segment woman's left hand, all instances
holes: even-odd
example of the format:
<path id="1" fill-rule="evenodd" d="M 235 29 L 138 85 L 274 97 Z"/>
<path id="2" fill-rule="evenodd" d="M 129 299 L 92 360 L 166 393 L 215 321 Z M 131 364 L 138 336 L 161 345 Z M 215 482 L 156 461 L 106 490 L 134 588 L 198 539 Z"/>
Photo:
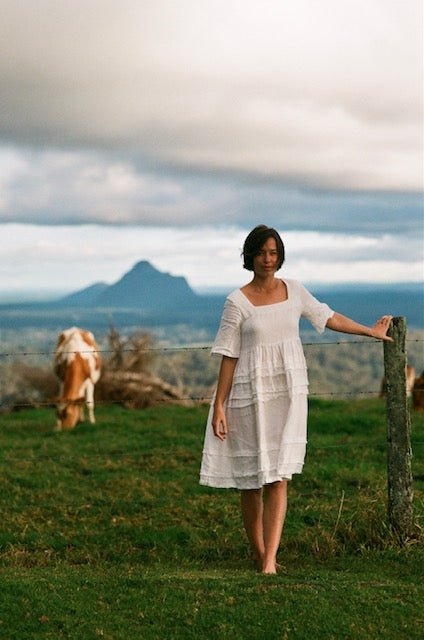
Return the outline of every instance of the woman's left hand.
<path id="1" fill-rule="evenodd" d="M 372 333 L 372 337 L 385 341 L 389 342 L 393 342 L 393 339 L 391 337 L 387 336 L 387 332 L 390 326 L 392 320 L 392 316 L 388 315 L 387 316 L 383 316 L 378 320 L 376 322 L 372 328 L 371 327 Z"/>

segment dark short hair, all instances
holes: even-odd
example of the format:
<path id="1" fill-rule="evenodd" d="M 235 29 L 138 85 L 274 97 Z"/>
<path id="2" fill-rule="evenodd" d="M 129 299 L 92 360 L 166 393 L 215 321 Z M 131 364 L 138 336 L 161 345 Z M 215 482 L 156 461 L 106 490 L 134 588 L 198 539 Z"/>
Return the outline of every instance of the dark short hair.
<path id="1" fill-rule="evenodd" d="M 281 268 L 285 258 L 285 250 L 283 242 L 278 232 L 273 228 L 263 225 L 258 225 L 249 233 L 245 240 L 242 253 L 244 263 L 243 267 L 250 271 L 254 271 L 253 263 L 254 259 L 259 253 L 266 241 L 270 238 L 274 238 L 276 242 L 277 252 L 278 257 L 277 270 Z"/>

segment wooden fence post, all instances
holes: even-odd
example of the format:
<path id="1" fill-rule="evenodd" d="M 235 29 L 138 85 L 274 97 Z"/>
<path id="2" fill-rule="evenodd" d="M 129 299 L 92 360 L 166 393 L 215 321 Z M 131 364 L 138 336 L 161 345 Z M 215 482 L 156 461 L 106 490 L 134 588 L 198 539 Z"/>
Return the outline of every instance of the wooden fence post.
<path id="1" fill-rule="evenodd" d="M 388 496 L 388 515 L 390 523 L 402 542 L 412 533 L 413 523 L 412 501 L 413 493 L 412 488 L 411 453 L 410 433 L 411 429 L 406 387 L 406 321 L 404 317 L 394 317 L 387 335 L 393 338 L 393 342 L 384 342 L 384 360 L 386 395 L 387 425 Z"/>

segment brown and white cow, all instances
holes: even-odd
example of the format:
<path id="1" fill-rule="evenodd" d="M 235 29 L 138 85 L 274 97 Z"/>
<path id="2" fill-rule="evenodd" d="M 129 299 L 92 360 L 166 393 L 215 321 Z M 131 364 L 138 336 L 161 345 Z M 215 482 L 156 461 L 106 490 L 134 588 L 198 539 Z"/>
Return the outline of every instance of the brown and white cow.
<path id="1" fill-rule="evenodd" d="M 59 397 L 56 401 L 56 407 L 57 419 L 56 430 L 75 428 L 76 423 L 84 419 L 84 405 L 87 406 L 90 423 L 95 424 L 94 409 L 94 387 L 100 377 L 101 369 L 101 361 L 97 345 L 92 332 L 73 327 L 60 332 L 56 348 L 54 362 L 54 371 L 60 381 L 60 388 Z"/>

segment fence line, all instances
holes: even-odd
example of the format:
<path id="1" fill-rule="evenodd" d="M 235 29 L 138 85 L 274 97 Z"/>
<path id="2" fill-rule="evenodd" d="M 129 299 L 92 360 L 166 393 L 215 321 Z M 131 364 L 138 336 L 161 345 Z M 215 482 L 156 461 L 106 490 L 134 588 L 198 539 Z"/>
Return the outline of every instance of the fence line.
<path id="1" fill-rule="evenodd" d="M 340 397 L 345 398 L 363 396 L 375 396 L 379 394 L 380 389 L 376 389 L 369 391 L 339 392 L 309 392 L 308 397 L 315 397 L 323 399 L 327 397 Z M 177 404 L 181 402 L 195 402 L 208 403 L 212 401 L 212 396 L 185 396 L 177 398 L 161 398 L 155 399 L 155 405 L 166 404 Z M 57 404 L 54 400 L 48 401 L 39 401 L 35 400 L 31 402 L 13 402 L 14 409 L 27 408 L 35 408 L 52 407 Z M 92 403 L 88 401 L 83 402 L 86 406 L 93 405 L 94 407 L 105 406 L 122 406 L 124 401 L 120 400 L 111 401 L 109 400 L 98 400 Z"/>
<path id="2" fill-rule="evenodd" d="M 207 351 L 211 349 L 213 345 L 203 345 L 201 346 L 187 346 L 165 347 L 155 347 L 144 349 L 122 349 L 121 353 L 143 353 L 177 352 L 198 351 Z M 364 338 L 363 340 L 352 340 L 321 342 L 302 342 L 303 347 L 334 346 L 339 345 L 369 344 L 369 339 Z M 0 352 L 0 357 L 24 356 L 24 357 L 40 355 L 49 355 L 54 356 L 56 351 L 41 351 L 29 352 L 25 351 L 9 352 Z M 116 349 L 96 349 L 98 354 L 114 353 Z M 417 343 L 424 342 L 424 339 L 408 339 L 406 343 Z M 62 351 L 65 355 L 77 353 L 77 351 Z M 381 341 L 374 338 L 370 344 L 379 344 Z M 92 350 L 78 350 L 79 353 L 92 353 Z"/>
<path id="3" fill-rule="evenodd" d="M 152 347 L 144 349 L 132 348 L 122 349 L 121 353 L 170 353 L 204 351 L 210 351 L 212 345 L 197 345 L 187 346 L 161 347 Z M 377 396 L 381 393 L 381 388 L 369 390 L 348 392 L 333 392 L 329 391 L 321 392 L 309 392 L 308 397 L 327 398 L 343 398 L 367 396 Z M 343 340 L 323 342 L 302 342 L 302 347 L 312 347 L 369 344 L 371 343 L 366 338 L 358 340 Z M 155 405 L 168 404 L 172 404 L 176 402 L 185 402 L 210 403 L 213 398 L 209 395 L 203 395 L 201 396 L 185 396 L 175 399 L 159 399 L 155 400 Z M 52 400 L 42 401 L 35 400 L 29 401 L 13 402 L 14 409 L 35 408 L 52 407 L 56 403 Z M 38 351 L 30 352 L 22 351 L 20 352 L 0 352 L 0 357 L 25 357 L 43 355 L 55 356 L 55 351 Z M 94 406 L 122 406 L 122 401 L 96 400 Z M 101 354 L 114 353 L 116 349 L 97 349 L 97 352 Z M 423 343 L 424 339 L 415 338 L 406 340 L 407 343 Z M 67 351 L 62 353 L 71 354 L 77 353 L 77 351 Z M 380 340 L 373 340 L 371 344 L 380 344 Z M 84 351 L 79 351 L 79 353 L 93 353 L 90 350 Z"/>

